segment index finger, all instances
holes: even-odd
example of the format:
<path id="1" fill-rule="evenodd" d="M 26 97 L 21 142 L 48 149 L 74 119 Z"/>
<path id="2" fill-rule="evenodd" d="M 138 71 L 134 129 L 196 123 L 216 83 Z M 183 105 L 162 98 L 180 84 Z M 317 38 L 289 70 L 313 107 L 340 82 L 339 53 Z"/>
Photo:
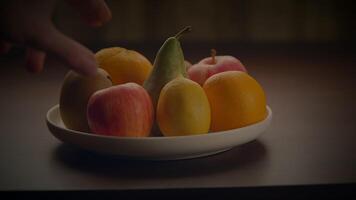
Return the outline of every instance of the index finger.
<path id="1" fill-rule="evenodd" d="M 79 73 L 86 75 L 95 75 L 97 71 L 97 65 L 95 57 L 93 52 L 79 43 L 68 37 L 63 34 L 53 27 L 46 29 L 43 34 L 39 33 L 34 38 L 31 45 L 36 47 L 47 52 L 53 53 L 53 54 L 61 59 L 61 60 L 69 65 L 69 68 L 71 68 Z"/>

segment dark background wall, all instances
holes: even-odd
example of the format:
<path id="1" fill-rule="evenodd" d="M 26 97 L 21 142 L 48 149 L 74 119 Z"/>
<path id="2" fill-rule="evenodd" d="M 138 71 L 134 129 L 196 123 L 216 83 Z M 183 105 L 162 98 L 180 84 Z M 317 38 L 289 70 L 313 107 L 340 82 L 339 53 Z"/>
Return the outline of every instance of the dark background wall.
<path id="1" fill-rule="evenodd" d="M 190 24 L 193 28 L 193 32 L 185 37 L 185 41 L 212 42 L 230 42 L 267 43 L 271 42 L 280 43 L 294 43 L 298 42 L 309 43 L 327 43 L 354 42 L 356 37 L 355 21 L 356 15 L 352 1 L 338 0 L 189 0 L 108 0 L 107 2 L 112 11 L 113 17 L 109 23 L 98 29 L 91 28 L 82 23 L 75 12 L 61 0 L 55 14 L 54 19 L 61 30 L 78 40 L 86 44 L 108 44 L 122 42 L 128 42 L 137 43 L 155 41 L 161 41 L 183 27 Z"/>

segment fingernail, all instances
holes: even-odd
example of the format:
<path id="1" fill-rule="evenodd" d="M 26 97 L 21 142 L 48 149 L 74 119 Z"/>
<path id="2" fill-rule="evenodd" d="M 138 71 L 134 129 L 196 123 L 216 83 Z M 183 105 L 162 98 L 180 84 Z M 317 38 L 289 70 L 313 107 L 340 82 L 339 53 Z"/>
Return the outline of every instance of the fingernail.
<path id="1" fill-rule="evenodd" d="M 95 76 L 96 75 L 98 70 L 96 69 L 98 69 L 96 65 L 93 65 L 89 67 L 89 64 L 87 68 L 86 67 L 87 71 L 86 69 L 86 75 L 91 76 Z"/>
<path id="2" fill-rule="evenodd" d="M 92 26 L 96 27 L 101 26 L 104 24 L 99 20 L 91 20 L 90 22 L 89 20 L 89 25 Z"/>
<path id="3" fill-rule="evenodd" d="M 97 72 L 97 64 L 95 58 L 91 56 L 86 56 L 88 57 L 83 57 L 81 68 L 78 68 L 78 69 L 83 75 L 88 76 L 95 76 Z"/>

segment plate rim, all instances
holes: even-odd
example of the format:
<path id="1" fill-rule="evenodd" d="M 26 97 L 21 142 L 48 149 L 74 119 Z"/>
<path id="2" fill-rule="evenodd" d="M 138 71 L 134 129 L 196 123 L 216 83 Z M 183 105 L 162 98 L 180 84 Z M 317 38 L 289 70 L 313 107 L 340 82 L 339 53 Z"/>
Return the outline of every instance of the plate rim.
<path id="1" fill-rule="evenodd" d="M 266 121 L 270 121 L 272 117 L 272 109 L 267 105 L 266 104 L 267 115 L 264 119 L 253 124 L 248 125 L 243 127 L 223 131 L 215 132 L 209 132 L 205 134 L 188 135 L 182 136 L 174 136 L 152 137 L 136 137 L 124 136 L 126 137 L 118 136 L 114 136 L 102 135 L 74 130 L 59 126 L 54 122 L 51 119 L 50 115 L 57 110 L 59 114 L 59 104 L 56 104 L 49 109 L 46 114 L 46 121 L 48 125 L 50 125 L 67 133 L 74 134 L 72 133 L 78 134 L 82 136 L 88 137 L 92 137 L 105 139 L 122 140 L 140 140 L 138 141 L 147 140 L 168 140 L 191 139 L 197 139 L 200 137 L 211 137 L 223 135 L 228 133 L 231 132 L 241 131 L 264 124 Z M 239 133 L 235 133 L 233 134 L 237 134 Z M 60 113 L 59 116 L 60 118 Z"/>

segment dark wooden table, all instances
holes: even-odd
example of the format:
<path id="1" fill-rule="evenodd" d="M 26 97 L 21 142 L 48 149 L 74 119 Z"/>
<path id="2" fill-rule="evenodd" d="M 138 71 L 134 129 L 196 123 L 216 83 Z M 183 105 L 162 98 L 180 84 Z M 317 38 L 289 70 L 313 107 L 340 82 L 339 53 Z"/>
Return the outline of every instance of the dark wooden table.
<path id="1" fill-rule="evenodd" d="M 45 116 L 48 109 L 57 103 L 62 80 L 67 69 L 53 59 L 48 59 L 43 74 L 35 75 L 27 73 L 23 67 L 21 57 L 13 56 L 1 58 L 0 86 L 1 90 L 0 107 L 0 125 L 1 129 L 0 148 L 0 191 L 43 190 L 115 190 L 201 188 L 234 188 L 276 186 L 287 186 L 356 183 L 356 56 L 354 49 L 338 45 L 229 45 L 225 44 L 199 45 L 183 45 L 187 59 L 193 62 L 197 61 L 208 53 L 211 46 L 216 47 L 221 54 L 229 54 L 238 57 L 247 67 L 249 71 L 263 86 L 268 98 L 268 103 L 273 111 L 273 122 L 267 131 L 257 140 L 217 155 L 196 159 L 173 161 L 131 161 L 110 157 L 105 157 L 79 150 L 62 143 L 52 136 L 45 125 Z M 159 44 L 147 47 L 126 44 L 126 46 L 138 49 L 152 60 Z"/>

